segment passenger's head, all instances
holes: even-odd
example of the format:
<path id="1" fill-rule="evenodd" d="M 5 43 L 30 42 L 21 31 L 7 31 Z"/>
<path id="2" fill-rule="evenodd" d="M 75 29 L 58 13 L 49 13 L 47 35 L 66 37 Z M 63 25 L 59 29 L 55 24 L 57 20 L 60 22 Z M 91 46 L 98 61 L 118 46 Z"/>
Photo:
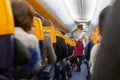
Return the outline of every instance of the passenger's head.
<path id="1" fill-rule="evenodd" d="M 82 24 L 77 26 L 77 30 L 83 30 L 83 25 Z"/>
<path id="2" fill-rule="evenodd" d="M 44 20 L 44 19 L 39 13 L 35 12 L 35 17 L 39 18 L 41 21 L 43 26 Z"/>
<path id="3" fill-rule="evenodd" d="M 102 36 L 103 30 L 103 26 L 106 19 L 106 17 L 110 8 L 110 6 L 108 6 L 102 10 L 99 16 L 99 32 Z"/>
<path id="4" fill-rule="evenodd" d="M 105 8 L 101 11 L 99 18 L 99 33 L 97 35 L 97 40 L 100 41 L 102 40 L 103 30 L 104 27 L 103 27 L 106 20 L 106 18 L 110 8 L 110 6 L 109 6 Z"/>
<path id="5" fill-rule="evenodd" d="M 15 0 L 17 1 L 14 1 L 11 3 L 13 14 L 15 25 L 16 27 L 20 27 L 24 30 L 26 31 L 30 30 L 33 24 L 34 13 L 34 9 L 26 2 L 25 1 L 21 1 Z"/>
<path id="6" fill-rule="evenodd" d="M 96 57 L 96 60 L 94 64 L 94 71 L 92 77 L 92 79 L 90 80 L 120 80 L 120 70 L 119 72 L 120 68 L 120 46 L 119 48 L 120 44 L 120 0 L 116 0 L 115 4 L 110 8 L 109 12 L 110 13 L 106 15 L 108 15 L 104 25 L 105 26 L 103 32 L 103 38 L 101 43 L 100 46 L 98 53 Z"/>
<path id="7" fill-rule="evenodd" d="M 59 31 L 63 34 L 61 35 L 65 35 L 66 34 L 62 31 Z"/>

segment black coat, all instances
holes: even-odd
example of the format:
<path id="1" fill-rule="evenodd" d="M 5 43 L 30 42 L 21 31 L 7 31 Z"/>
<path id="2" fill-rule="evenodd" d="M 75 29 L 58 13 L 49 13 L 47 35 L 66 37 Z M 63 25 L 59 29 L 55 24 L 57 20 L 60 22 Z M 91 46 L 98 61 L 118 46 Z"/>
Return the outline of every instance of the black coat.
<path id="1" fill-rule="evenodd" d="M 56 36 L 57 41 L 56 46 L 56 51 L 55 52 L 57 57 L 57 61 L 64 59 L 67 55 L 67 46 L 64 39 L 62 37 Z"/>

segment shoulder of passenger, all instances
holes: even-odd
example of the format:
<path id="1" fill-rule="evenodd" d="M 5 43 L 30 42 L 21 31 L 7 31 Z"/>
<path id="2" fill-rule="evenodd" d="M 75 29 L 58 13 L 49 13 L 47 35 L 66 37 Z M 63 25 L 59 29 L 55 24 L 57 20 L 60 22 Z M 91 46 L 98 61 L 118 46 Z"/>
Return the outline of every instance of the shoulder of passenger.
<path id="1" fill-rule="evenodd" d="M 32 40 L 38 40 L 36 36 L 32 34 L 29 34 L 29 38 Z"/>

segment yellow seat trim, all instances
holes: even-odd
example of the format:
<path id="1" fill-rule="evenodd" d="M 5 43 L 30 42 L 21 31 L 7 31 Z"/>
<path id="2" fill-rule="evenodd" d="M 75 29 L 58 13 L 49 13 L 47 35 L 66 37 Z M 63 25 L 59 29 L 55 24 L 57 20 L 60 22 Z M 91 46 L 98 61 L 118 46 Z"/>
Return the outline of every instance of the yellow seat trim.
<path id="1" fill-rule="evenodd" d="M 36 30 L 35 34 L 39 41 L 40 40 L 44 40 L 44 34 L 42 24 L 40 19 L 36 17 L 35 16 L 33 23 L 36 28 Z"/>
<path id="2" fill-rule="evenodd" d="M 14 24 L 13 17 L 10 4 L 9 0 L 0 0 L 0 35 L 13 34 L 14 32 Z"/>
<path id="3" fill-rule="evenodd" d="M 43 27 L 44 31 L 46 31 L 50 33 L 51 42 L 53 43 L 56 43 L 56 34 L 54 28 L 50 26 L 45 26 Z"/>

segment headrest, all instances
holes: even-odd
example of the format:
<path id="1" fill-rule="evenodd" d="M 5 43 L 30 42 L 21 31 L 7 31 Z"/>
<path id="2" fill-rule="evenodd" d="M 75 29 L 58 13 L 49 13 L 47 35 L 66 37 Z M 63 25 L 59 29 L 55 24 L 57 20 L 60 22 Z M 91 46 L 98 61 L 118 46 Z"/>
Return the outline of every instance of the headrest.
<path id="1" fill-rule="evenodd" d="M 44 40 L 44 34 L 42 24 L 40 19 L 36 17 L 34 19 L 34 23 L 33 21 L 35 28 L 36 26 L 36 33 L 35 34 L 39 41 L 40 40 Z"/>
<path id="2" fill-rule="evenodd" d="M 50 34 L 51 41 L 52 43 L 56 43 L 56 36 L 54 28 L 50 26 L 45 26 L 43 27 L 44 31 L 45 32 L 49 32 Z"/>
<path id="3" fill-rule="evenodd" d="M 62 36 L 61 32 L 57 31 L 54 32 L 56 32 L 56 36 L 62 37 Z"/>
<path id="4" fill-rule="evenodd" d="M 14 24 L 13 17 L 10 4 L 9 0 L 0 0 L 0 35 L 13 34 L 14 32 Z"/>

